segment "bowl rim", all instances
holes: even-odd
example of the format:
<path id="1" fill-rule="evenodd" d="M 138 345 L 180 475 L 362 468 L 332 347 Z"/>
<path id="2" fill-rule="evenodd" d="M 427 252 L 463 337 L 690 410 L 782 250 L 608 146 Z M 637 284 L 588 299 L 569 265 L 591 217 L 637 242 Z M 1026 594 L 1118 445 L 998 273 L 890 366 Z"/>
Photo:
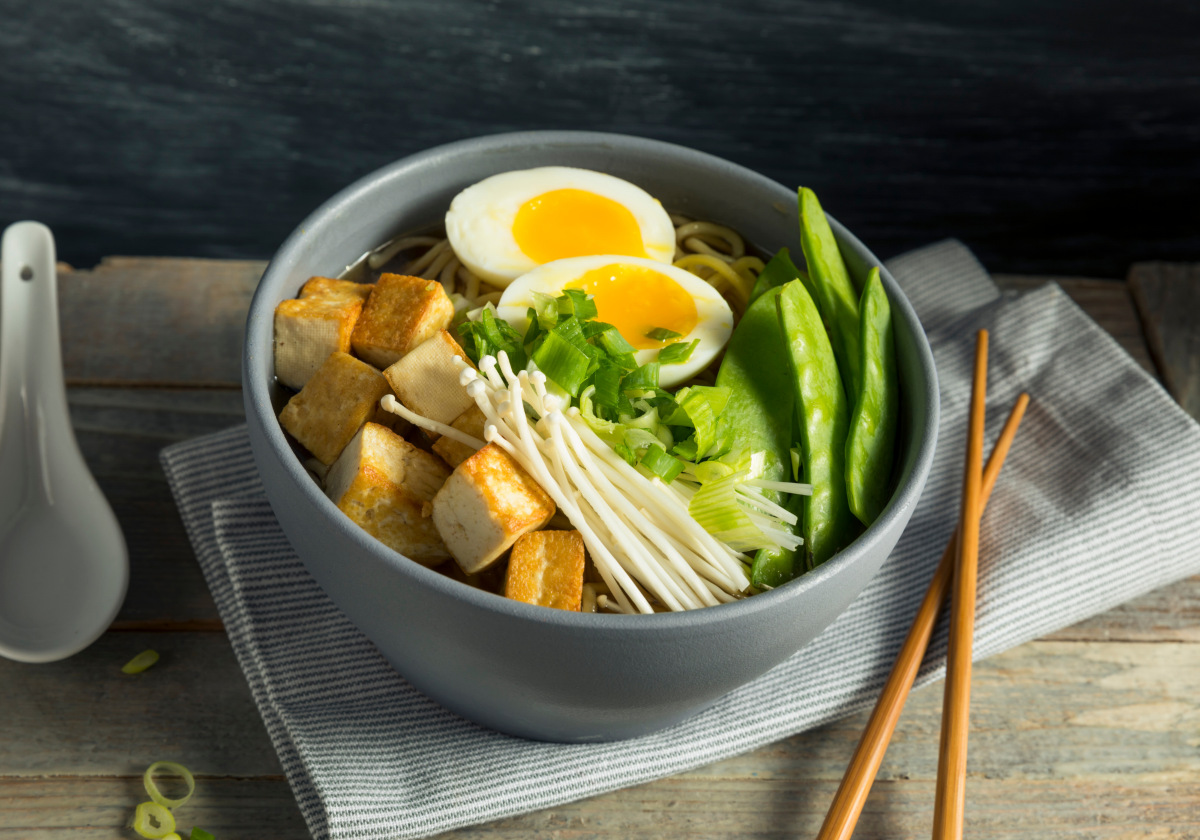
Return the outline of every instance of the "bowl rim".
<path id="1" fill-rule="evenodd" d="M 243 391 L 247 422 L 258 426 L 268 447 L 265 453 L 254 447 L 255 461 L 268 456 L 276 460 L 306 499 L 328 517 L 329 524 L 373 560 L 399 572 L 415 585 L 511 620 L 612 634 L 658 633 L 737 621 L 802 597 L 804 593 L 847 571 L 871 549 L 872 543 L 915 508 L 933 462 L 940 409 L 937 378 L 931 347 L 912 305 L 882 262 L 831 215 L 828 219 L 840 246 L 871 256 L 878 264 L 894 311 L 913 335 L 919 369 L 924 377 L 924 393 L 910 396 L 925 403 L 925 424 L 907 483 L 897 488 L 883 513 L 851 545 L 820 566 L 774 590 L 709 608 L 631 616 L 605 613 L 579 613 L 536 606 L 480 590 L 417 563 L 381 543 L 342 514 L 308 474 L 290 446 L 272 408 L 268 382 L 255 377 L 251 364 L 258 354 L 273 354 L 273 317 L 276 303 L 267 291 L 286 281 L 287 273 L 311 237 L 338 224 L 348 207 L 413 171 L 464 154 L 486 154 L 515 147 L 601 147 L 640 155 L 667 155 L 694 166 L 722 169 L 785 198 L 795 193 L 768 177 L 723 158 L 673 143 L 618 133 L 549 130 L 499 133 L 450 142 L 408 155 L 362 176 L 315 208 L 286 238 L 267 265 L 253 295 L 244 332 L 242 362 Z"/>

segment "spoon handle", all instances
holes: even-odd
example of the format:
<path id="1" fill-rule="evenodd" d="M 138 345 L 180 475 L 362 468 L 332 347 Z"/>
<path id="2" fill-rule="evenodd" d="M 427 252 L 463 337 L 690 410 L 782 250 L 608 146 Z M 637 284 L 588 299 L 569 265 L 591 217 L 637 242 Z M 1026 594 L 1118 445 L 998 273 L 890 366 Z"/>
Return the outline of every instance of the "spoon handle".
<path id="1" fill-rule="evenodd" d="M 54 240 L 49 229 L 40 223 L 28 221 L 11 224 L 3 234 L 0 281 L 0 460 L 6 468 L 8 483 L 17 483 L 22 460 L 26 479 L 40 483 L 44 492 L 50 492 L 49 477 L 44 470 L 46 440 L 65 441 L 68 446 L 74 442 L 67 405 L 60 349 Z M 16 455 L 22 449 L 25 457 Z"/>

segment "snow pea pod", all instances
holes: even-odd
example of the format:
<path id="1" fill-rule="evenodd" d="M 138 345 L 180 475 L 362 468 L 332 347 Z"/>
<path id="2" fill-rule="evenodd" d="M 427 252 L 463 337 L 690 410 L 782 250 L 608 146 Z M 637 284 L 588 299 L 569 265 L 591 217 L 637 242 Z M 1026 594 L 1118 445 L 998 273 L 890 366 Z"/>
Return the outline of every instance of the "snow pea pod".
<path id="1" fill-rule="evenodd" d="M 808 274 L 798 269 L 791 260 L 789 250 L 785 248 L 780 248 L 759 274 L 750 295 L 749 302 L 752 303 L 770 289 L 779 287 L 790 281 L 798 278 L 802 280 L 807 288 L 812 292 L 811 281 Z"/>
<path id="2" fill-rule="evenodd" d="M 809 286 L 826 326 L 846 391 L 852 395 L 858 393 L 861 374 L 861 364 L 859 344 L 859 310 L 858 297 L 828 222 L 814 192 L 807 188 L 799 188 L 799 201 L 801 244 L 812 282 Z"/>
<path id="3" fill-rule="evenodd" d="M 833 350 L 816 305 L 799 280 L 783 285 L 778 298 L 778 310 L 790 360 L 800 437 L 803 480 L 813 486 L 813 493 L 803 499 L 801 520 L 806 566 L 811 568 L 823 563 L 851 541 L 857 532 L 857 526 L 848 506 L 845 485 L 845 462 L 846 440 L 851 412 Z"/>
<path id="4" fill-rule="evenodd" d="M 749 306 L 731 336 L 716 379 L 716 386 L 729 388 L 729 396 L 722 414 L 723 421 L 735 432 L 739 446 L 749 453 L 763 452 L 763 470 L 756 477 L 774 481 L 791 481 L 791 458 L 793 395 L 788 366 L 784 360 L 785 342 L 777 313 L 778 288 L 769 291 Z M 764 491 L 774 501 L 780 501 L 780 493 Z"/>
<path id="5" fill-rule="evenodd" d="M 863 290 L 860 309 L 860 347 L 862 363 L 862 380 L 850 423 L 846 452 L 846 487 L 850 509 L 864 525 L 870 525 L 882 511 L 888 500 L 899 408 L 899 388 L 890 303 L 881 281 L 879 267 L 873 267 Z"/>

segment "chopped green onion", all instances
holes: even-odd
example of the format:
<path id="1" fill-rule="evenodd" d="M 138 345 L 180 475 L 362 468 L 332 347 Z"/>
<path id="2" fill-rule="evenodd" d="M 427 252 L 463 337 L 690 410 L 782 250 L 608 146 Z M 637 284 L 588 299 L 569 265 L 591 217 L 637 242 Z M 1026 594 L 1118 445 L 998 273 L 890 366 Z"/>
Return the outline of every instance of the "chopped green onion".
<path id="1" fill-rule="evenodd" d="M 534 316 L 543 331 L 551 331 L 558 322 L 559 316 L 558 303 L 554 296 L 545 293 L 532 291 L 533 303 L 531 309 L 535 312 Z"/>
<path id="2" fill-rule="evenodd" d="M 645 337 L 655 341 L 664 342 L 673 339 L 682 338 L 682 333 L 663 328 L 654 328 L 646 333 Z"/>
<path id="3" fill-rule="evenodd" d="M 672 425 L 690 425 L 696 429 L 695 440 L 697 453 L 701 457 L 706 456 L 718 440 L 718 417 L 723 410 L 728 399 L 729 389 L 722 387 L 697 386 L 680 391 L 676 396 L 678 409 L 667 421 Z"/>
<path id="4" fill-rule="evenodd" d="M 189 840 L 215 840 L 214 835 L 199 827 L 194 826 L 191 830 Z"/>
<path id="5" fill-rule="evenodd" d="M 148 840 L 162 840 L 175 831 L 175 819 L 169 809 L 155 802 L 143 802 L 136 807 L 134 819 L 131 827 L 142 837 Z"/>
<path id="6" fill-rule="evenodd" d="M 595 387 L 594 398 L 597 405 L 616 414 L 619 396 L 619 386 L 622 373 L 621 369 L 614 364 L 601 365 L 596 371 L 593 381 Z"/>
<path id="7" fill-rule="evenodd" d="M 642 458 L 641 464 L 652 473 L 668 484 L 676 478 L 683 469 L 683 464 L 678 460 L 670 456 L 662 446 L 649 446 Z"/>
<path id="8" fill-rule="evenodd" d="M 565 289 L 563 295 L 559 299 L 559 311 L 563 314 L 572 314 L 580 320 L 595 319 L 598 313 L 594 300 L 581 289 Z M 566 310 L 561 303 L 565 297 L 568 302 Z"/>
<path id="9" fill-rule="evenodd" d="M 599 334 L 599 340 L 606 350 L 613 356 L 633 354 L 635 349 L 615 327 Z"/>
<path id="10" fill-rule="evenodd" d="M 638 463 L 638 459 L 632 449 L 623 443 L 617 443 L 613 448 L 615 453 L 627 462 L 630 466 L 634 466 Z"/>
<path id="11" fill-rule="evenodd" d="M 570 316 L 560 321 L 552 331 L 582 351 L 588 343 L 585 336 L 583 334 L 580 322 L 575 316 Z"/>
<path id="12" fill-rule="evenodd" d="M 546 376 L 573 396 L 577 396 L 588 374 L 591 360 L 587 354 L 561 335 L 558 328 L 547 334 L 542 344 L 533 352 L 533 360 L 537 366 Z"/>
<path id="13" fill-rule="evenodd" d="M 676 456 L 684 460 L 693 462 L 697 460 L 698 456 L 698 452 L 695 438 L 691 437 L 675 445 L 671 451 Z"/>
<path id="14" fill-rule="evenodd" d="M 140 673 L 148 669 L 158 662 L 160 657 L 158 653 L 152 649 L 147 649 L 137 655 L 124 665 L 121 670 L 126 674 L 135 674 Z"/>
<path id="15" fill-rule="evenodd" d="M 624 431 L 623 440 L 633 453 L 648 447 L 661 446 L 663 442 L 654 432 L 643 428 L 635 428 L 626 427 Z"/>
<path id="16" fill-rule="evenodd" d="M 695 348 L 699 343 L 699 338 L 687 343 L 677 343 L 669 345 L 661 350 L 658 355 L 658 362 L 661 364 L 678 364 L 686 362 L 689 360 Z"/>
<path id="17" fill-rule="evenodd" d="M 592 320 L 582 321 L 581 326 L 584 336 L 589 340 L 605 332 L 616 329 L 613 325 L 598 321 Z"/>
<path id="18" fill-rule="evenodd" d="M 659 380 L 659 365 L 655 363 L 649 363 L 632 371 L 624 377 L 620 389 L 625 392 L 633 390 L 646 390 L 657 389 Z"/>
<path id="19" fill-rule="evenodd" d="M 145 788 L 152 801 L 163 808 L 174 809 L 182 806 L 193 796 L 195 789 L 195 782 L 192 773 L 180 763 L 165 761 L 154 762 L 145 772 L 143 778 Z M 182 798 L 176 799 L 169 798 L 162 794 L 152 777 L 156 771 L 160 771 L 181 777 L 187 786 L 187 792 Z"/>

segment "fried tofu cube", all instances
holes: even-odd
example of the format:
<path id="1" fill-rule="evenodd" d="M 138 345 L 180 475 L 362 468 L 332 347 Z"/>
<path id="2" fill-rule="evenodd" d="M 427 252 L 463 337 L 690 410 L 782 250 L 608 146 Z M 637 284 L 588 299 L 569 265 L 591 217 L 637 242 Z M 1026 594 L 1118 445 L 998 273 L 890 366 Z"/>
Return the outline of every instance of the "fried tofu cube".
<path id="1" fill-rule="evenodd" d="M 282 301 L 274 312 L 274 356 L 276 377 L 285 386 L 297 390 L 302 388 L 316 371 L 333 352 L 350 352 L 352 334 L 363 306 L 372 289 L 370 285 L 313 276 L 301 289 L 299 298 Z"/>
<path id="2" fill-rule="evenodd" d="M 433 520 L 444 542 L 465 573 L 475 574 L 490 566 L 522 535 L 539 529 L 553 516 L 556 507 L 552 499 L 530 475 L 505 451 L 494 444 L 488 444 L 460 464 L 433 499 Z"/>
<path id="3" fill-rule="evenodd" d="M 400 402 L 416 413 L 440 423 L 449 424 L 476 402 L 459 382 L 461 369 L 454 359 L 460 358 L 473 367 L 465 351 L 444 328 L 410 351 L 383 372 Z"/>
<path id="4" fill-rule="evenodd" d="M 361 358 L 383 370 L 451 323 L 454 315 L 454 307 L 444 289 L 438 282 L 417 277 L 393 274 L 383 274 L 373 289 L 354 328 L 351 340 L 354 352 Z"/>
<path id="5" fill-rule="evenodd" d="M 363 426 L 330 469 L 326 479 L 326 494 L 347 516 L 372 536 L 391 548 L 423 565 L 432 566 L 447 560 L 450 556 L 431 518 L 431 501 L 450 474 L 450 470 L 439 458 L 415 447 L 384 426 L 369 422 Z"/>
<path id="6" fill-rule="evenodd" d="M 507 568 L 504 591 L 505 597 L 541 606 L 579 612 L 581 604 L 585 555 L 583 538 L 579 531 L 543 531 L 527 533 L 514 542 Z"/>
<path id="7" fill-rule="evenodd" d="M 381 398 L 390 391 L 387 381 L 378 370 L 346 353 L 336 352 L 329 356 L 300 392 L 292 397 L 280 414 L 280 424 L 323 464 L 332 464 L 366 421 L 372 416 Z"/>
<path id="8" fill-rule="evenodd" d="M 453 438 L 443 435 L 433 443 L 432 450 L 454 469 L 478 450 Z M 449 426 L 484 442 L 484 427 L 487 419 L 478 405 L 474 404 L 455 419 Z"/>

